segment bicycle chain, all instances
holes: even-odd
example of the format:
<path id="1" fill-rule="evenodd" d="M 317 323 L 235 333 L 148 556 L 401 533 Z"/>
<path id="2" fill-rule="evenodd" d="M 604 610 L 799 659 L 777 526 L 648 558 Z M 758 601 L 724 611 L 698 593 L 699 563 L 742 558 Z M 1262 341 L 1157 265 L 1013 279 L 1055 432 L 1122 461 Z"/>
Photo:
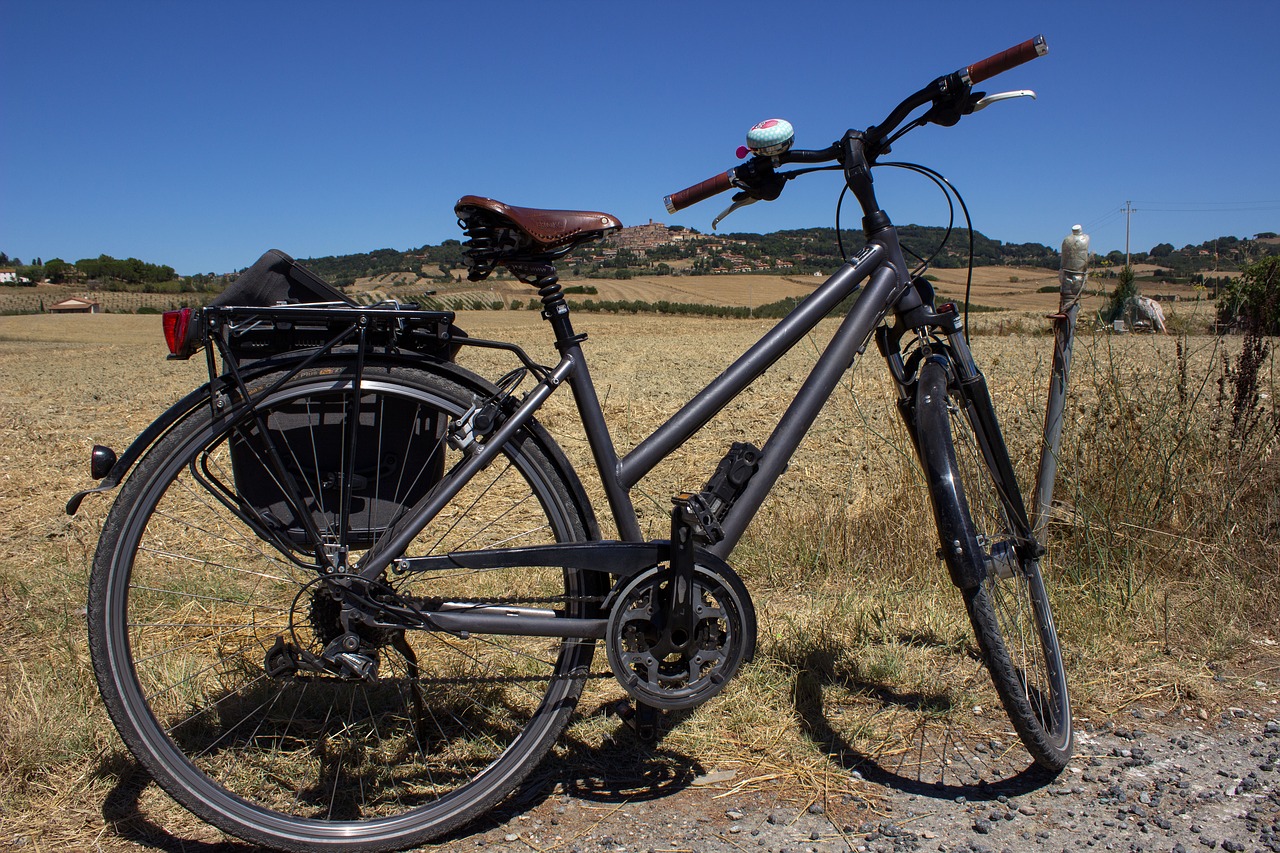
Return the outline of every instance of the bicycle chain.
<path id="1" fill-rule="evenodd" d="M 569 596 L 530 597 L 488 597 L 482 598 L 424 597 L 401 596 L 401 601 L 417 606 L 426 603 L 446 602 L 450 603 L 484 605 L 521 605 L 563 603 L 574 603 L 601 604 L 605 601 L 605 596 Z"/>
<path id="2" fill-rule="evenodd" d="M 603 604 L 606 596 L 568 596 L 523 597 L 517 596 L 477 598 L 414 597 L 398 595 L 399 605 L 428 613 L 432 611 L 434 605 L 447 601 L 451 604 L 468 604 L 498 606 L 509 605 L 529 605 L 563 603 Z M 414 684 L 447 686 L 468 685 L 539 683 L 553 683 L 557 681 L 576 679 L 597 680 L 613 678 L 612 670 L 594 672 L 520 676 L 464 676 L 410 679 Z"/>

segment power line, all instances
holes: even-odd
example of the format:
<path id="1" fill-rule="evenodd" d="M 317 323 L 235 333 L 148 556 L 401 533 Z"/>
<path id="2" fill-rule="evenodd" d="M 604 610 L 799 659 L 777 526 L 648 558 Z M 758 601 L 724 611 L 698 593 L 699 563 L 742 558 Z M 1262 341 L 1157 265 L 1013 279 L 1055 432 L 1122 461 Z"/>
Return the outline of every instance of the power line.
<path id="1" fill-rule="evenodd" d="M 1083 227 L 1086 232 L 1108 225 L 1122 215 L 1122 211 L 1112 210 L 1108 212 L 1100 215 L 1086 222 Z"/>
<path id="2" fill-rule="evenodd" d="M 1200 213 L 1245 212 L 1260 212 L 1280 210 L 1280 203 L 1261 203 L 1251 206 L 1225 207 L 1195 207 L 1161 206 L 1144 203 L 1144 210 L 1151 212 L 1177 212 Z"/>
<path id="3" fill-rule="evenodd" d="M 1151 205 L 1206 206 L 1206 207 L 1232 205 L 1280 205 L 1280 200 L 1250 200 L 1246 201 L 1242 200 L 1217 202 L 1195 201 L 1153 201 L 1141 200 L 1141 203 Z"/>

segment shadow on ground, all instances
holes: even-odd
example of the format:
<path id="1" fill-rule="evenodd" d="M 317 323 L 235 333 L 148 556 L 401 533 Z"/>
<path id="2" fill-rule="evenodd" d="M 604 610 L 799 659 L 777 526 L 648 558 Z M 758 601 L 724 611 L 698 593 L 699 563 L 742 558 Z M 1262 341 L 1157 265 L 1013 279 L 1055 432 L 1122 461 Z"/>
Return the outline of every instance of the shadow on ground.
<path id="1" fill-rule="evenodd" d="M 794 712 L 802 731 L 833 763 L 872 784 L 930 798 L 981 801 L 1024 795 L 1046 786 L 1056 777 L 1028 762 L 1020 744 L 984 751 L 982 739 L 945 691 L 940 693 L 904 692 L 865 676 L 822 649 L 810 649 L 795 661 Z M 614 732 L 600 747 L 564 735 L 555 751 L 500 806 L 438 842 L 466 838 L 504 824 L 535 809 L 553 795 L 591 802 L 616 803 L 663 799 L 688 788 L 705 770 L 697 758 L 665 746 L 662 735 L 679 725 L 683 716 L 669 713 L 657 720 L 652 738 L 641 737 L 628 724 L 619 722 Z M 97 772 L 98 777 L 115 780 L 101 811 L 108 827 L 123 839 L 158 850 L 188 853 L 241 853 L 258 848 L 235 841 L 205 842 L 177 837 L 143 813 L 140 799 L 152 780 L 146 770 L 122 752 L 105 757 Z M 831 686 L 868 707 L 885 734 L 873 747 L 859 746 L 840 730 L 848 721 L 835 722 L 823 696 Z M 611 714 L 613 707 L 601 705 L 588 716 Z"/>
<path id="2" fill-rule="evenodd" d="M 557 751 L 543 761 L 512 795 L 481 818 L 451 834 L 437 840 L 437 844 L 466 837 L 504 823 L 538 806 L 553 794 L 602 803 L 632 802 L 663 798 L 686 788 L 705 770 L 696 759 L 663 746 L 661 736 L 678 724 L 683 717 L 667 714 L 656 729 L 654 738 L 641 738 L 626 724 L 620 724 L 617 731 L 601 748 L 564 736 Z M 107 828 L 123 840 L 168 853 L 246 853 L 262 849 L 257 846 L 238 841 L 206 842 L 177 836 L 155 822 L 142 808 L 142 796 L 153 780 L 147 770 L 128 754 L 118 750 L 104 758 L 94 774 L 100 778 L 114 780 L 101 809 Z M 608 714 L 612 709 L 602 706 L 593 714 Z"/>
<path id="3" fill-rule="evenodd" d="M 859 773 L 866 781 L 902 792 L 939 799 L 989 800 L 1026 794 L 1049 785 L 1057 776 L 1028 761 L 1018 742 L 1003 752 L 987 745 L 982 735 L 963 723 L 961 709 L 955 708 L 948 693 L 903 692 L 863 677 L 821 649 L 813 649 L 798 662 L 794 691 L 796 716 L 804 734 L 842 768 Z M 886 732 L 876 750 L 860 749 L 835 727 L 825 704 L 823 687 L 836 686 L 879 707 Z"/>

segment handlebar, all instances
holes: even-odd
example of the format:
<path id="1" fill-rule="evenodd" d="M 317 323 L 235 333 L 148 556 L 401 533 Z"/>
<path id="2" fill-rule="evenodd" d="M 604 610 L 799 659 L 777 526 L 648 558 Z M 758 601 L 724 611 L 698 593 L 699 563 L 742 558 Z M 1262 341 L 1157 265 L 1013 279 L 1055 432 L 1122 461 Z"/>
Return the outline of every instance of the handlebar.
<path id="1" fill-rule="evenodd" d="M 1037 36 L 1011 48 L 966 67 L 962 73 L 969 84 L 976 84 L 1046 54 L 1048 50 L 1043 34 Z"/>
<path id="2" fill-rule="evenodd" d="M 674 213 L 734 187 L 732 182 L 735 170 L 731 169 L 683 190 L 670 194 L 663 199 L 668 213 Z"/>
<path id="3" fill-rule="evenodd" d="M 969 97 L 971 86 L 1046 54 L 1048 50 L 1044 35 L 1038 35 L 1020 44 L 937 79 L 899 104 L 882 125 L 869 127 L 866 133 L 868 160 L 873 165 L 875 157 L 888 149 L 880 146 L 914 110 L 932 101 L 934 106 L 919 122 L 930 121 L 941 124 L 954 124 L 960 116 L 974 111 Z M 827 148 L 815 151 L 792 150 L 775 156 L 755 156 L 749 162 L 665 197 L 664 202 L 669 213 L 673 213 L 735 187 L 743 188 L 750 197 L 771 200 L 776 197 L 786 179 L 800 173 L 773 173 L 772 165 L 842 161 L 840 142 Z M 763 194 L 751 191 L 757 186 L 755 178 L 762 178 L 771 183 L 772 192 Z"/>

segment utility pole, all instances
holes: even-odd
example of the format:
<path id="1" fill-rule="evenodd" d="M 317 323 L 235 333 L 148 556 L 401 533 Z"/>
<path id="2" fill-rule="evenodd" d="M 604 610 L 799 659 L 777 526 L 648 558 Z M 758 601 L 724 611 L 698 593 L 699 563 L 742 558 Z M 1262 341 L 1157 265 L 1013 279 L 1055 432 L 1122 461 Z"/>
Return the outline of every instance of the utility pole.
<path id="1" fill-rule="evenodd" d="M 1126 248 L 1125 252 L 1126 258 L 1126 267 L 1130 267 L 1130 219 L 1133 212 L 1136 212 L 1136 209 L 1132 208 L 1130 200 L 1125 202 L 1126 206 L 1121 212 L 1125 213 L 1126 217 Z"/>

